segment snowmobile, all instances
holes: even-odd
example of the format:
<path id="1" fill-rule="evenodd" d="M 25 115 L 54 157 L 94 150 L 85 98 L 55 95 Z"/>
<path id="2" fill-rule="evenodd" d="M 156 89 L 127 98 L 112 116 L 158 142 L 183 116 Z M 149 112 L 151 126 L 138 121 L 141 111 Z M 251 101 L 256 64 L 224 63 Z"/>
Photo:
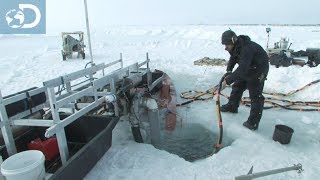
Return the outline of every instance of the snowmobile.
<path id="1" fill-rule="evenodd" d="M 271 32 L 271 28 L 266 28 L 266 32 L 268 33 L 268 38 L 266 51 L 269 57 L 269 61 L 271 65 L 275 65 L 277 68 L 281 66 L 283 67 L 287 67 L 293 65 L 298 65 L 302 66 L 307 65 L 311 67 L 316 67 L 319 63 L 320 65 L 320 48 L 307 48 L 306 51 L 301 50 L 296 52 L 292 49 L 290 49 L 292 43 L 289 44 L 289 38 L 286 38 L 282 37 L 279 42 L 274 43 L 274 47 L 273 48 L 269 48 L 269 33 Z"/>

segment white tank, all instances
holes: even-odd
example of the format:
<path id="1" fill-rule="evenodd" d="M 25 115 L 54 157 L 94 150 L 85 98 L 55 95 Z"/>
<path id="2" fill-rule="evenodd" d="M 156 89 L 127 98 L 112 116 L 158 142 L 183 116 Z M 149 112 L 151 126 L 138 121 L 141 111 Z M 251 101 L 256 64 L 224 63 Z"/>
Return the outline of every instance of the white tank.
<path id="1" fill-rule="evenodd" d="M 287 49 L 289 44 L 289 40 L 288 40 L 285 38 L 281 38 L 280 43 L 280 47 L 278 48 L 285 50 L 283 49 Z"/>

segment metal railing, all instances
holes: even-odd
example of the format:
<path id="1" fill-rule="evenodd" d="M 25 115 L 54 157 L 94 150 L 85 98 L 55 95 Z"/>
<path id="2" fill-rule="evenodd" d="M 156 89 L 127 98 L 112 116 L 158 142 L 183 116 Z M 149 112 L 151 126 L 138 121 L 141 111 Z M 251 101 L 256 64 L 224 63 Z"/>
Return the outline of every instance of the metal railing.
<path id="1" fill-rule="evenodd" d="M 141 63 L 136 63 L 123 68 L 123 64 L 122 55 L 120 55 L 120 59 L 107 64 L 102 63 L 97 65 L 62 76 L 43 82 L 43 87 L 32 90 L 7 98 L 3 98 L 0 90 L 0 124 L 3 137 L 9 156 L 17 153 L 11 127 L 11 125 L 18 126 L 35 126 L 48 127 L 45 133 L 45 137 L 49 137 L 56 135 L 57 140 L 62 163 L 65 164 L 69 158 L 69 152 L 64 128 L 84 115 L 97 107 L 105 101 L 104 96 L 108 94 L 117 94 L 116 83 L 129 76 L 131 72 L 137 72 L 142 71 L 147 74 L 149 88 L 151 85 L 150 74 L 149 63 L 150 61 L 147 53 L 147 59 Z M 30 108 L 11 117 L 8 117 L 6 109 L 6 105 L 28 98 L 27 94 L 31 96 L 39 93 L 45 93 L 46 97 L 46 101 L 38 106 Z M 38 119 L 23 119 L 23 118 L 46 107 L 50 109 L 52 116 L 52 120 Z M 72 83 L 82 77 L 89 77 L 89 81 L 88 86 L 83 88 L 80 90 L 73 88 Z M 75 105 L 77 100 L 86 96 L 94 97 L 92 102 L 88 103 L 79 110 L 76 110 Z M 73 113 L 62 121 L 61 120 L 59 114 L 59 109 L 64 108 L 71 108 Z M 119 63 L 120 63 L 120 68 L 105 76 L 105 69 Z M 65 86 L 65 94 L 57 94 L 56 89 L 60 86 Z M 93 76 L 98 71 L 102 71 L 102 77 L 94 79 Z M 119 114 L 117 102 L 114 103 L 115 111 L 115 115 L 119 117 Z M 101 91 L 99 90 L 106 86 L 110 87 L 110 91 Z M 146 64 L 147 68 L 139 68 Z"/>

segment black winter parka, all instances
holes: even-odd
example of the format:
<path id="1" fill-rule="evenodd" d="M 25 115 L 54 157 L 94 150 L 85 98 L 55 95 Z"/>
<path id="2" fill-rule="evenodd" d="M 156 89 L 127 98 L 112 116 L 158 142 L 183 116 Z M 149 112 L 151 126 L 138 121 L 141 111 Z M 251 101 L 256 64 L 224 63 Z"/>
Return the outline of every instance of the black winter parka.
<path id="1" fill-rule="evenodd" d="M 227 71 L 232 71 L 236 63 L 239 65 L 236 70 L 225 78 L 228 85 L 229 85 L 236 81 L 241 80 L 251 82 L 259 80 L 259 79 L 263 73 L 266 78 L 269 70 L 269 66 L 268 57 L 266 51 L 258 44 L 252 41 L 248 36 L 240 35 L 235 45 L 234 50 L 230 54 L 230 58 L 227 67 Z"/>

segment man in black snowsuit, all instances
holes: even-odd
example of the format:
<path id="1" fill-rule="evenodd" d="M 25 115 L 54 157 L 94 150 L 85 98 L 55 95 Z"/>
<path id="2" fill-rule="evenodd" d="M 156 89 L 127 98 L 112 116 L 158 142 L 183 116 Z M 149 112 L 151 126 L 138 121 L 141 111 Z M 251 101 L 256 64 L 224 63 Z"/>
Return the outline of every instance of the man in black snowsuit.
<path id="1" fill-rule="evenodd" d="M 230 58 L 227 67 L 227 73 L 222 85 L 224 87 L 233 83 L 231 92 L 229 102 L 221 107 L 220 109 L 222 112 L 226 112 L 237 113 L 239 105 L 243 93 L 247 88 L 249 91 L 249 95 L 251 100 L 251 104 L 250 115 L 247 121 L 242 124 L 250 130 L 254 130 L 258 129 L 259 123 L 261 118 L 264 105 L 264 97 L 262 93 L 264 86 L 264 82 L 268 73 L 269 67 L 268 56 L 264 49 L 258 44 L 252 41 L 248 36 L 243 35 L 237 36 L 233 31 L 229 30 L 222 33 L 222 44 L 225 45 L 225 49 L 230 53 Z M 232 71 L 236 63 L 238 66 L 236 70 L 232 72 Z"/>

